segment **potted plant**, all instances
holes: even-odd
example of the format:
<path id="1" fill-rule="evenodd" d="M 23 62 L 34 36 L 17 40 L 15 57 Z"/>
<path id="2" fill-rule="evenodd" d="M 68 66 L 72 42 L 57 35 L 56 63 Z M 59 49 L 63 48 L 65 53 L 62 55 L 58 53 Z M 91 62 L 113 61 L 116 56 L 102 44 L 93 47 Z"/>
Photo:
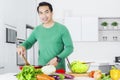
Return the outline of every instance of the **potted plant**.
<path id="1" fill-rule="evenodd" d="M 114 29 L 117 29 L 118 25 L 119 24 L 115 21 L 110 24 L 112 25 Z"/>
<path id="2" fill-rule="evenodd" d="M 105 30 L 108 26 L 108 23 L 105 21 L 101 23 L 101 24 Z"/>

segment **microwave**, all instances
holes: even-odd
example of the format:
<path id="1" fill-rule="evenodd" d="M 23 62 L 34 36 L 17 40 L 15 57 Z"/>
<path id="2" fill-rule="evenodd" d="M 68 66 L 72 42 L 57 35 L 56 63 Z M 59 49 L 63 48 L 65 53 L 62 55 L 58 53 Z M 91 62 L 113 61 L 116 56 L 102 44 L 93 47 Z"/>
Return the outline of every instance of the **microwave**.
<path id="1" fill-rule="evenodd" d="M 116 56 L 115 58 L 115 62 L 118 63 L 120 63 L 120 56 Z"/>

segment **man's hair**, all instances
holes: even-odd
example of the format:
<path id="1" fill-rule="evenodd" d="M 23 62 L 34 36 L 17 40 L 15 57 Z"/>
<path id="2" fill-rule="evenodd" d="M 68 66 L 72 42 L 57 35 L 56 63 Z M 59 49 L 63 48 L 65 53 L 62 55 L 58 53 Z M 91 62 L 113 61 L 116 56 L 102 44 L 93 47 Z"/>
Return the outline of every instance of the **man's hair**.
<path id="1" fill-rule="evenodd" d="M 52 5 L 50 3 L 46 2 L 43 2 L 39 3 L 39 4 L 37 8 L 37 12 L 39 13 L 39 7 L 42 6 L 48 6 L 51 12 L 53 11 Z"/>

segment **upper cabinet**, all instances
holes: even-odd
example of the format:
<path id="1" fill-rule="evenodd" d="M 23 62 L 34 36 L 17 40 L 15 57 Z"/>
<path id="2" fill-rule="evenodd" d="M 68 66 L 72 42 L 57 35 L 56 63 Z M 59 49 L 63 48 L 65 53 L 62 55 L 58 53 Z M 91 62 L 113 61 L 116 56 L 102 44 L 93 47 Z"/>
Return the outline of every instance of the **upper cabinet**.
<path id="1" fill-rule="evenodd" d="M 75 41 L 98 41 L 98 17 L 84 16 L 86 17 L 83 16 L 81 17 L 65 17 L 64 23 L 67 27 L 69 30 L 72 37 L 72 40 Z"/>
<path id="2" fill-rule="evenodd" d="M 82 39 L 82 34 L 81 36 L 82 32 L 82 24 L 81 17 L 65 17 L 64 23 L 65 25 L 68 29 L 71 35 L 73 41 L 81 41 Z"/>
<path id="3" fill-rule="evenodd" d="M 82 41 L 98 41 L 98 17 L 82 17 Z"/>

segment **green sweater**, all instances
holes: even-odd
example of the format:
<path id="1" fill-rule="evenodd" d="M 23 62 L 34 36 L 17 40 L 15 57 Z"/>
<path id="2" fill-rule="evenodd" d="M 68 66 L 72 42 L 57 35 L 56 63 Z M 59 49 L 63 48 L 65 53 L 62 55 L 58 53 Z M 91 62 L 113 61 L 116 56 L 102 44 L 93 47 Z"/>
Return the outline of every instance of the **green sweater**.
<path id="1" fill-rule="evenodd" d="M 38 63 L 39 65 L 43 65 L 43 66 L 47 64 L 50 60 L 56 56 L 60 57 L 62 59 L 58 64 L 56 68 L 58 69 L 62 68 L 65 69 L 65 59 L 71 52 L 72 54 L 73 49 L 73 45 L 68 29 L 63 25 L 59 23 L 55 22 L 55 23 L 51 28 L 47 28 L 43 27 L 43 24 L 40 25 L 35 28 L 27 40 L 20 45 L 23 46 L 27 49 L 31 48 L 33 44 L 37 41 L 38 41 L 39 47 L 38 55 L 39 55 L 38 59 Z"/>

